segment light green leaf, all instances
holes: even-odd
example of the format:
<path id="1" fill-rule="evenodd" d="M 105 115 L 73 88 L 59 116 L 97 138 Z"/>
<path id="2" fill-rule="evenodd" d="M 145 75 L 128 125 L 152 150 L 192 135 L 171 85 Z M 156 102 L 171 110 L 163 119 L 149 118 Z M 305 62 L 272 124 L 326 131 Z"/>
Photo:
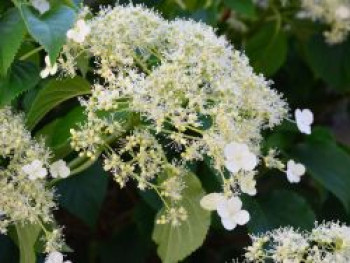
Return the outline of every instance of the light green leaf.
<path id="1" fill-rule="evenodd" d="M 350 155 L 333 142 L 328 139 L 322 141 L 310 140 L 306 143 L 296 147 L 295 155 L 307 168 L 307 172 L 318 182 L 325 188 L 331 192 L 341 201 L 349 213 L 350 207 Z"/>
<path id="2" fill-rule="evenodd" d="M 25 25 L 17 9 L 11 8 L 1 17 L 0 22 L 0 75 L 5 76 L 9 67 L 10 67 L 19 48 L 20 47 L 26 32 Z"/>
<path id="3" fill-rule="evenodd" d="M 20 253 L 20 263 L 36 263 L 36 256 L 35 249 L 34 247 L 39 235 L 41 228 L 39 225 L 33 224 L 26 224 L 24 225 L 20 224 L 16 224 L 16 228 L 17 234 Z"/>
<path id="4" fill-rule="evenodd" d="M 285 33 L 281 29 L 277 27 L 275 23 L 269 23 L 264 25 L 261 29 L 248 40 L 246 46 L 246 50 L 247 54 L 250 59 L 254 69 L 258 72 L 270 76 L 274 74 L 283 64 L 286 58 L 287 54 L 287 38 Z"/>
<path id="5" fill-rule="evenodd" d="M 202 209 L 199 204 L 200 200 L 205 193 L 197 177 L 194 174 L 190 173 L 184 177 L 186 187 L 183 193 L 183 198 L 180 204 L 188 211 L 188 219 L 179 226 L 172 226 L 171 224 L 161 225 L 156 224 L 154 230 L 152 238 L 158 245 L 158 254 L 162 260 L 163 263 L 173 263 L 182 260 L 193 252 L 202 245 L 208 231 L 210 224 L 210 213 Z M 164 208 L 158 213 L 157 218 L 164 212 Z"/>
<path id="6" fill-rule="evenodd" d="M 11 68 L 10 73 L 4 79 L 0 79 L 0 106 L 2 106 L 11 103 L 11 101 L 20 95 L 24 92 L 29 90 L 35 87 L 39 81 L 39 70 L 33 63 L 29 62 L 21 61 L 16 61 Z"/>
<path id="7" fill-rule="evenodd" d="M 55 120 L 45 126 L 40 130 L 36 133 L 36 137 L 44 137 L 46 144 L 52 151 L 54 153 L 55 159 L 61 159 L 68 155 L 68 154 L 72 152 L 72 148 L 70 146 L 70 129 L 75 128 L 81 123 L 82 123 L 86 120 L 86 116 L 82 107 L 78 106 L 72 110 L 66 115 L 61 118 Z"/>
<path id="8" fill-rule="evenodd" d="M 41 16 L 37 13 L 33 11 L 30 7 L 23 5 L 21 7 L 21 13 L 29 32 L 33 38 L 39 42 L 45 49 L 49 53 L 50 59 L 53 63 L 55 61 L 62 47 L 66 40 L 66 33 L 69 29 L 73 27 L 76 18 L 76 14 L 74 10 L 64 5 L 61 5 L 58 7 L 49 11 Z"/>
<path id="9" fill-rule="evenodd" d="M 90 86 L 89 82 L 84 79 L 79 77 L 76 77 L 72 79 L 58 80 L 52 80 L 47 83 L 40 91 L 34 101 L 32 106 L 29 111 L 27 117 L 27 125 L 29 129 L 33 129 L 38 122 L 51 110 L 61 103 L 72 98 L 90 93 Z"/>

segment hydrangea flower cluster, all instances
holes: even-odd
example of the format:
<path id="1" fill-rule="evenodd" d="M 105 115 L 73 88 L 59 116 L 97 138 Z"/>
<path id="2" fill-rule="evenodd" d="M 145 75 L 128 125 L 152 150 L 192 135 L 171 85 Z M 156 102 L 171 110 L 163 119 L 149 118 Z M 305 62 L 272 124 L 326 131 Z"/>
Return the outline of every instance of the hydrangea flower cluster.
<path id="1" fill-rule="evenodd" d="M 318 21 L 325 24 L 331 28 L 323 33 L 328 43 L 333 44 L 339 43 L 344 41 L 348 37 L 350 30 L 350 2 L 347 0 L 302 0 L 301 3 L 303 11 L 298 16 L 310 18 L 313 20 Z"/>
<path id="2" fill-rule="evenodd" d="M 317 263 L 331 263 L 329 262 L 345 263 L 350 261 L 350 229 L 348 226 L 332 222 L 329 222 L 318 225 L 316 225 L 312 231 L 308 232 L 299 231 L 292 228 L 280 228 L 259 236 L 252 236 L 252 245 L 248 247 L 245 256 L 248 262 L 294 262 Z"/>
<path id="3" fill-rule="evenodd" d="M 46 187 L 45 182 L 50 170 L 52 176 L 61 177 L 65 177 L 69 175 L 69 169 L 63 161 L 58 161 L 52 164 L 50 162 L 50 153 L 43 143 L 32 139 L 29 131 L 25 128 L 23 116 L 14 114 L 10 108 L 6 107 L 0 110 L 0 190 L 2 194 L 0 201 L 0 229 L 1 233 L 7 233 L 7 228 L 11 225 L 18 225 L 35 224 L 41 226 L 45 235 L 46 247 L 46 251 L 48 252 L 60 249 L 63 243 L 60 229 L 48 229 L 47 225 L 54 225 L 54 219 L 51 211 L 56 207 L 54 201 L 54 192 Z"/>
<path id="4" fill-rule="evenodd" d="M 102 9 L 98 15 L 89 20 L 83 18 L 87 13 L 86 8 L 74 28 L 68 32 L 68 42 L 64 47 L 59 60 L 59 67 L 64 74 L 74 77 L 77 73 L 77 59 L 82 55 L 92 58 L 96 66 L 94 73 L 96 77 L 89 97 L 81 98 L 81 103 L 86 108 L 87 122 L 78 129 L 71 130 L 72 138 L 71 145 L 83 157 L 95 159 L 104 151 L 104 168 L 113 174 L 116 182 L 122 187 L 131 179 L 136 181 L 140 190 L 149 189 L 156 191 L 165 204 L 167 212 L 157 223 L 170 223 L 176 224 L 188 218 L 183 208 L 177 206 L 182 197 L 181 192 L 186 186 L 183 181 L 189 163 L 203 160 L 206 156 L 222 180 L 222 195 L 226 197 L 225 204 L 235 203 L 235 207 L 220 214 L 230 214 L 230 229 L 234 228 L 233 219 L 235 212 L 240 211 L 239 196 L 242 192 L 251 195 L 256 195 L 255 178 L 256 168 L 261 159 L 260 144 L 262 140 L 262 130 L 279 125 L 287 116 L 287 105 L 280 94 L 269 87 L 271 83 L 262 76 L 254 73 L 245 54 L 234 49 L 224 37 L 218 37 L 214 29 L 202 23 L 180 19 L 168 22 L 155 12 L 138 5 L 118 5 L 113 8 Z M 269 156 L 269 167 L 283 170 L 284 166 L 275 157 Z M 244 225 L 249 219 L 249 214 L 235 223 Z M 303 114 L 299 114 L 299 121 L 304 121 Z M 312 121 L 308 120 L 303 125 L 310 126 Z M 301 176 L 299 168 L 296 175 Z M 160 181 L 158 175 L 164 175 Z M 127 115 L 127 119 L 120 117 Z"/>

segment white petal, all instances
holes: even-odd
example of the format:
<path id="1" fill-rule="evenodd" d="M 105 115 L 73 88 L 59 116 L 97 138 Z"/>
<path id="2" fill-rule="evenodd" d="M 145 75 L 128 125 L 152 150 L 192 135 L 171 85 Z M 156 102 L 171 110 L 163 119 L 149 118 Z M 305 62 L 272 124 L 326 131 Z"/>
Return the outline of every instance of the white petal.
<path id="1" fill-rule="evenodd" d="M 227 230 L 233 230 L 236 226 L 236 225 L 235 221 L 230 218 L 221 218 L 221 220 L 223 227 Z"/>
<path id="2" fill-rule="evenodd" d="M 310 135 L 311 133 L 311 127 L 310 125 L 302 124 L 298 124 L 297 122 L 297 124 L 299 131 L 305 134 L 306 134 Z"/>
<path id="3" fill-rule="evenodd" d="M 245 210 L 243 210 L 239 211 L 239 212 L 235 214 L 234 219 L 234 220 L 237 224 L 242 225 L 246 224 L 250 219 L 250 217 L 249 213 Z"/>
<path id="4" fill-rule="evenodd" d="M 83 43 L 85 39 L 85 35 L 79 32 L 80 33 L 75 34 L 74 38 L 72 39 L 76 42 L 79 43 Z"/>
<path id="5" fill-rule="evenodd" d="M 43 164 L 40 160 L 34 160 L 31 164 L 33 169 L 35 169 L 42 168 Z"/>
<path id="6" fill-rule="evenodd" d="M 62 263 L 63 261 L 63 255 L 59 252 L 55 251 L 53 252 L 52 252 L 46 257 L 45 262 L 46 263 Z"/>
<path id="7" fill-rule="evenodd" d="M 85 25 L 86 25 L 84 20 L 83 19 L 79 19 L 76 23 L 77 28 L 81 29 L 85 27 Z"/>
<path id="8" fill-rule="evenodd" d="M 36 173 L 36 175 L 37 177 L 42 179 L 46 177 L 47 173 L 47 172 L 46 168 L 43 168 L 39 169 Z"/>
<path id="9" fill-rule="evenodd" d="M 71 29 L 67 31 L 66 35 L 69 39 L 73 39 L 75 35 L 75 31 L 72 29 Z"/>
<path id="10" fill-rule="evenodd" d="M 55 75 L 57 73 L 58 67 L 56 63 L 55 63 L 51 69 L 50 68 L 50 73 L 51 75 Z"/>
<path id="11" fill-rule="evenodd" d="M 50 67 L 51 66 L 51 62 L 49 57 L 50 56 L 46 55 L 44 61 L 45 59 L 45 62 L 46 66 Z"/>
<path id="12" fill-rule="evenodd" d="M 22 170 L 25 174 L 30 175 L 30 174 L 32 170 L 32 169 L 31 165 L 26 165 L 22 167 Z"/>
<path id="13" fill-rule="evenodd" d="M 201 207 L 209 211 L 213 211 L 217 209 L 217 206 L 219 202 L 225 200 L 225 198 L 223 194 L 221 193 L 212 193 L 203 197 L 200 202 Z"/>
<path id="14" fill-rule="evenodd" d="M 50 73 L 50 69 L 48 68 L 46 68 L 40 72 L 40 77 L 43 78 L 43 79 L 48 77 Z"/>
<path id="15" fill-rule="evenodd" d="M 226 200 L 222 200 L 218 202 L 217 207 L 217 211 L 218 215 L 222 218 L 228 218 L 230 217 L 230 213 L 228 207 L 228 201 Z"/>
<path id="16" fill-rule="evenodd" d="M 225 166 L 230 172 L 235 173 L 239 171 L 240 169 L 240 167 L 233 161 L 225 161 Z"/>
<path id="17" fill-rule="evenodd" d="M 304 165 L 299 163 L 300 164 L 295 164 L 294 169 L 294 173 L 300 176 L 304 175 L 306 170 L 306 169 Z"/>
<path id="18" fill-rule="evenodd" d="M 299 183 L 301 179 L 300 176 L 298 176 L 292 173 L 287 171 L 287 178 L 290 183 Z"/>
<path id="19" fill-rule="evenodd" d="M 224 149 L 224 154 L 225 158 L 230 159 L 230 157 L 234 155 L 237 151 L 236 150 L 237 143 L 234 142 L 230 142 L 232 143 L 227 144 Z"/>
<path id="20" fill-rule="evenodd" d="M 250 152 L 245 156 L 244 161 L 243 163 L 242 161 L 242 168 L 247 171 L 251 171 L 252 170 L 256 167 L 257 163 L 257 157 L 252 153 Z"/>
<path id="21" fill-rule="evenodd" d="M 304 109 L 303 111 L 302 109 L 303 119 L 303 120 L 305 123 L 312 124 L 314 120 L 314 117 L 312 111 L 308 109 Z"/>
<path id="22" fill-rule="evenodd" d="M 242 201 L 237 197 L 232 197 L 227 201 L 227 205 L 229 209 L 231 212 L 235 212 L 240 210 L 242 206 Z"/>
<path id="23" fill-rule="evenodd" d="M 309 109 L 299 110 L 301 109 L 296 109 L 295 112 L 295 117 L 297 126 L 299 130 L 303 133 L 307 134 L 311 134 L 311 125 L 313 122 L 313 114 Z"/>

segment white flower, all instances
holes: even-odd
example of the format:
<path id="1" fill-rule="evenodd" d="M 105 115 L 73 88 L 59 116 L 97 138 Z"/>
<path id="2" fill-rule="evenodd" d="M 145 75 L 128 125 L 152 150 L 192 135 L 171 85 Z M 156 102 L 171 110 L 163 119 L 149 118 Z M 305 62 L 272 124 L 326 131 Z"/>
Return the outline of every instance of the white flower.
<path id="1" fill-rule="evenodd" d="M 50 3 L 46 0 L 31 0 L 31 3 L 34 8 L 39 11 L 40 14 L 44 14 L 46 12 L 50 9 Z"/>
<path id="2" fill-rule="evenodd" d="M 257 164 L 257 157 L 251 152 L 249 150 L 248 146 L 245 144 L 238 143 L 234 142 L 231 142 L 231 143 L 225 146 L 224 153 L 226 161 L 225 160 L 225 165 L 227 169 L 233 173 L 235 173 L 241 170 L 249 171 L 254 169 Z"/>
<path id="3" fill-rule="evenodd" d="M 209 211 L 213 211 L 217 209 L 217 206 L 220 201 L 226 200 L 225 196 L 221 193 L 209 193 L 211 194 L 206 195 L 200 200 L 200 204 L 202 208 Z"/>
<path id="4" fill-rule="evenodd" d="M 236 226 L 237 224 L 239 225 L 243 225 L 247 223 L 249 221 L 250 217 L 249 213 L 245 210 L 242 210 L 242 204 L 241 200 L 237 197 L 231 197 L 231 198 L 227 200 L 227 199 L 220 201 L 217 206 L 217 211 L 219 215 L 221 218 L 222 223 L 225 229 L 229 230 L 233 230 Z"/>
<path id="5" fill-rule="evenodd" d="M 313 114 L 309 109 L 305 109 L 301 110 L 300 109 L 296 109 L 295 112 L 295 117 L 298 129 L 300 130 L 300 132 L 307 134 L 311 134 L 311 124 L 313 123 L 314 119 Z"/>
<path id="6" fill-rule="evenodd" d="M 62 253 L 58 252 L 59 251 L 56 251 L 49 253 L 50 254 L 46 257 L 45 262 L 46 263 L 71 263 L 71 261 L 63 261 L 63 257 Z"/>
<path id="7" fill-rule="evenodd" d="M 55 178 L 66 178 L 68 177 L 70 173 L 70 169 L 67 165 L 65 161 L 61 160 L 58 160 L 50 165 L 50 172 L 52 177 Z"/>
<path id="8" fill-rule="evenodd" d="M 248 174 L 244 174 L 239 177 L 239 185 L 242 192 L 252 196 L 256 195 L 257 192 L 256 187 L 256 181 L 254 178 L 254 174 L 250 173 Z"/>
<path id="9" fill-rule="evenodd" d="M 300 178 L 305 174 L 305 170 L 306 170 L 304 165 L 299 163 L 294 162 L 294 160 L 289 160 L 287 163 L 287 169 L 286 173 L 287 175 L 288 181 L 292 183 L 296 183 L 300 182 Z"/>
<path id="10" fill-rule="evenodd" d="M 335 11 L 336 16 L 342 20 L 346 20 L 350 18 L 350 9 L 349 7 L 344 5 L 341 5 L 337 7 Z"/>
<path id="11" fill-rule="evenodd" d="M 43 163 L 42 162 L 38 160 L 34 160 L 31 164 L 26 165 L 22 167 L 22 171 L 26 174 L 28 175 L 30 180 L 43 179 L 47 175 L 47 171 L 46 168 L 43 167 Z"/>
<path id="12" fill-rule="evenodd" d="M 41 78 L 45 78 L 49 76 L 50 75 L 55 75 L 58 69 L 58 67 L 56 63 L 53 65 L 51 65 L 51 62 L 49 56 L 45 56 L 45 60 L 46 68 L 43 70 L 42 70 L 40 74 Z"/>
<path id="13" fill-rule="evenodd" d="M 78 43 L 83 43 L 86 37 L 90 32 L 91 31 L 90 27 L 86 24 L 84 20 L 81 19 L 77 21 L 75 28 L 68 30 L 67 35 L 68 38 Z"/>

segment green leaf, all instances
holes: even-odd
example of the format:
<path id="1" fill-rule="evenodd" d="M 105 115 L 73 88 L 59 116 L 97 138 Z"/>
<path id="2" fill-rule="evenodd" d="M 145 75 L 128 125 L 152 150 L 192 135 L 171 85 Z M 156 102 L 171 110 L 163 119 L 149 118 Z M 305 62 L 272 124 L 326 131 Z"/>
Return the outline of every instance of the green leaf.
<path id="1" fill-rule="evenodd" d="M 275 190 L 262 199 L 259 203 L 264 214 L 271 228 L 277 228 L 283 226 L 292 226 L 297 228 L 306 229 L 310 229 L 313 227 L 315 220 L 315 215 L 313 211 L 305 199 L 296 193 L 291 191 L 283 190 Z M 260 217 L 252 217 L 251 221 L 252 220 L 260 220 Z"/>
<path id="2" fill-rule="evenodd" d="M 239 13 L 250 17 L 254 17 L 255 13 L 255 6 L 252 0 L 224 0 L 224 4 L 235 11 Z"/>
<path id="3" fill-rule="evenodd" d="M 20 95 L 24 92 L 29 90 L 35 87 L 39 81 L 39 70 L 33 63 L 29 62 L 21 61 L 16 61 L 11 68 L 10 72 L 6 78 L 0 80 L 0 107 L 7 104 L 11 103 L 13 99 L 14 99 Z"/>
<path id="4" fill-rule="evenodd" d="M 17 9 L 11 8 L 1 17 L 0 22 L 0 75 L 5 76 L 9 67 L 12 63 L 25 35 L 26 31 L 25 25 Z"/>
<path id="5" fill-rule="evenodd" d="M 274 23 L 269 23 L 264 25 L 261 29 L 248 40 L 246 46 L 246 50 L 247 54 L 250 59 L 254 69 L 258 72 L 270 76 L 277 72 L 277 71 L 283 64 L 286 59 L 287 53 L 287 38 L 285 33 Z"/>
<path id="6" fill-rule="evenodd" d="M 76 77 L 72 79 L 58 80 L 52 80 L 47 83 L 39 92 L 33 103 L 33 104 L 27 115 L 27 125 L 29 129 L 33 129 L 38 122 L 51 110 L 61 103 L 72 98 L 90 93 L 90 86 L 89 82 L 84 79 L 79 77 Z"/>
<path id="7" fill-rule="evenodd" d="M 152 238 L 158 245 L 158 254 L 164 263 L 172 263 L 182 260 L 193 252 L 202 245 L 208 231 L 210 224 L 210 213 L 202 209 L 199 204 L 200 200 L 204 195 L 205 193 L 201 186 L 200 182 L 194 174 L 188 173 L 184 178 L 186 186 L 185 190 L 183 192 L 183 199 L 178 203 L 188 211 L 188 219 L 179 226 L 173 226 L 170 224 L 160 225 L 156 224 L 154 230 Z M 158 213 L 157 218 L 164 212 L 164 208 Z"/>
<path id="8" fill-rule="evenodd" d="M 326 43 L 323 36 L 317 36 L 310 39 L 306 46 L 306 56 L 307 60 L 317 77 L 321 78 L 329 84 L 343 91 L 348 89 L 350 85 L 350 40 L 346 41 L 343 43 L 336 45 L 330 45 Z"/>
<path id="9" fill-rule="evenodd" d="M 20 254 L 20 263 L 36 263 L 36 256 L 35 249 L 34 247 L 38 237 L 41 230 L 40 226 L 36 224 L 16 224 L 17 235 L 18 239 Z"/>
<path id="10" fill-rule="evenodd" d="M 73 27 L 76 18 L 76 14 L 74 10 L 64 5 L 62 5 L 47 12 L 41 16 L 36 12 L 35 12 L 29 7 L 23 4 L 20 9 L 21 9 L 21 14 L 32 37 L 40 43 L 45 49 L 49 53 L 50 59 L 53 63 L 55 61 L 62 47 L 66 40 L 66 33 L 69 29 Z"/>
<path id="11" fill-rule="evenodd" d="M 350 167 L 350 155 L 331 141 L 328 139 L 323 141 L 310 140 L 306 143 L 296 147 L 295 155 L 307 168 L 308 173 L 325 188 L 334 194 L 342 203 L 348 212 L 350 208 Z"/>
<path id="12" fill-rule="evenodd" d="M 66 115 L 61 118 L 55 120 L 45 126 L 40 130 L 36 133 L 36 137 L 44 137 L 46 144 L 53 152 L 56 159 L 61 159 L 68 155 L 72 150 L 70 146 L 70 129 L 75 128 L 81 123 L 82 123 L 86 120 L 86 116 L 82 107 L 78 106 L 72 110 Z"/>
<path id="13" fill-rule="evenodd" d="M 93 228 L 97 221 L 102 204 L 106 194 L 108 181 L 108 177 L 106 173 L 102 168 L 101 164 L 97 162 L 88 169 L 81 173 L 70 177 L 58 183 L 56 187 L 59 198 L 59 203 L 72 214 L 80 219 L 90 227 Z"/>
<path id="14" fill-rule="evenodd" d="M 255 234 L 259 233 L 263 233 L 273 228 L 269 222 L 269 221 L 261 206 L 257 201 L 256 198 L 253 198 L 249 196 L 244 196 L 242 197 L 243 205 L 244 203 L 243 208 L 248 211 L 250 215 L 250 219 L 247 225 L 248 228 L 250 233 L 254 233 Z"/>

